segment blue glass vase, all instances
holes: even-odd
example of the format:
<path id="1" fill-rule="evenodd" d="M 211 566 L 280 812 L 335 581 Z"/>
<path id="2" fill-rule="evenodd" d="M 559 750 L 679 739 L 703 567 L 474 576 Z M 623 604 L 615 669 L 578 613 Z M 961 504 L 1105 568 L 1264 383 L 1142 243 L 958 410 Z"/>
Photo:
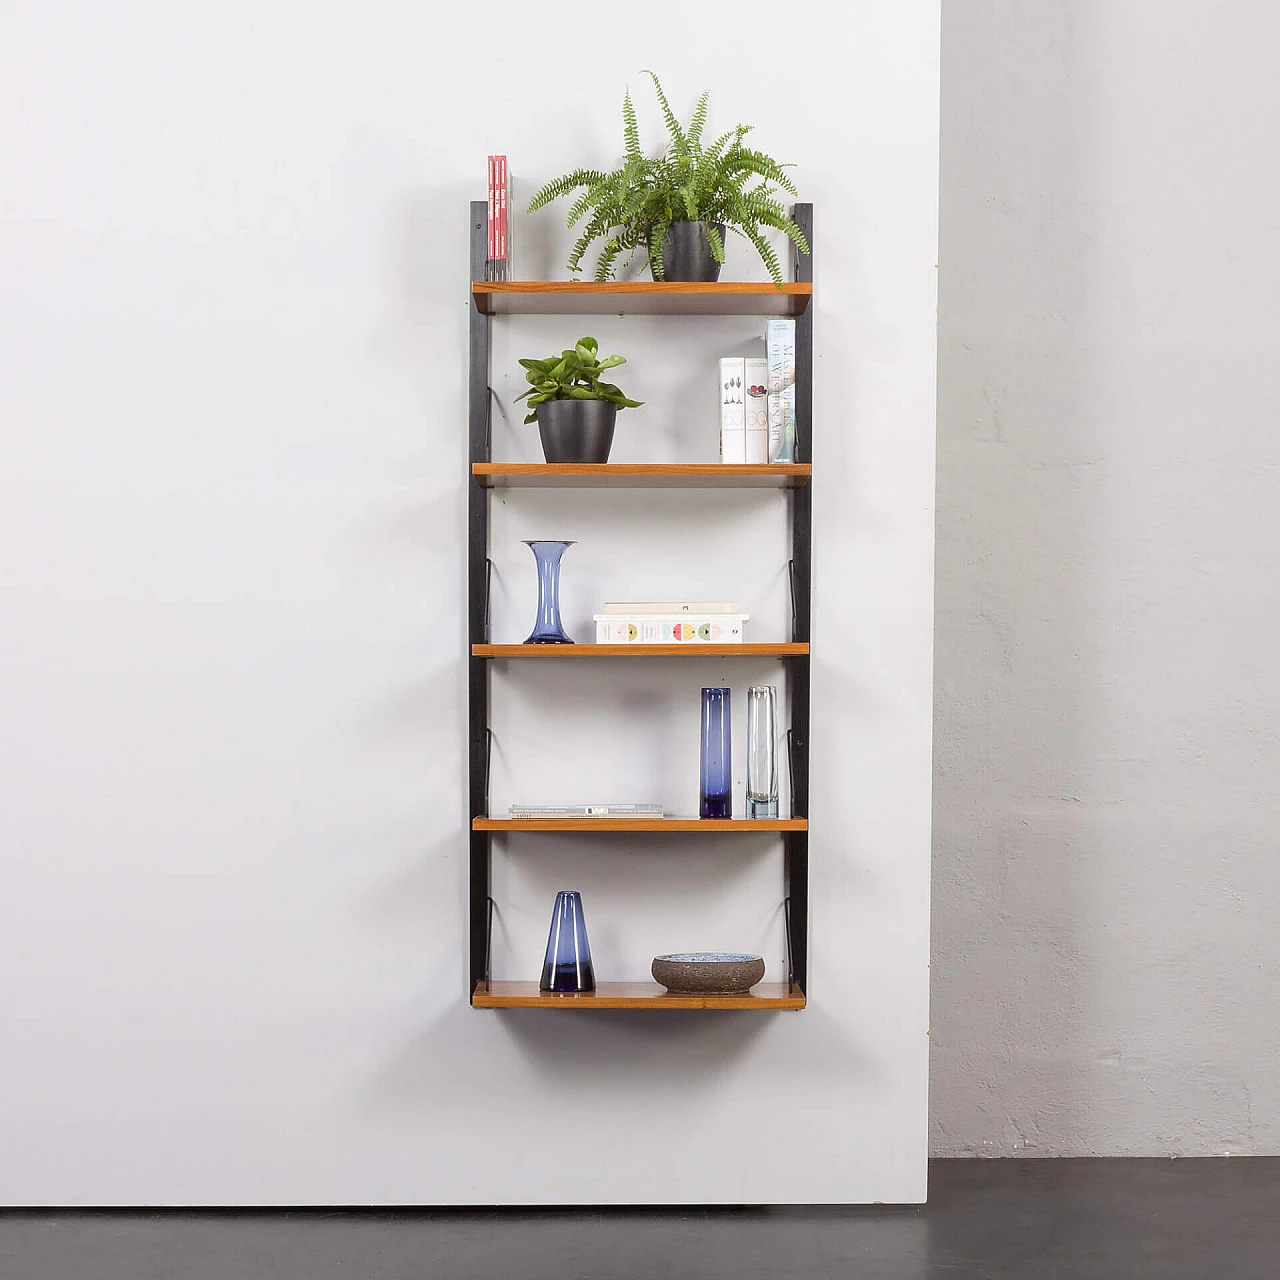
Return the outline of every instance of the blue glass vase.
<path id="1" fill-rule="evenodd" d="M 555 902 L 540 985 L 540 990 L 556 992 L 582 992 L 596 989 L 580 894 L 576 891 L 559 891 Z"/>
<path id="2" fill-rule="evenodd" d="M 572 640 L 564 631 L 561 621 L 559 607 L 559 583 L 561 559 L 564 553 L 575 542 L 526 540 L 536 559 L 538 576 L 538 611 L 534 629 L 525 642 L 529 644 L 572 644 Z"/>
<path id="3" fill-rule="evenodd" d="M 700 818 L 727 819 L 732 816 L 732 786 L 730 689 L 722 687 L 703 687 L 702 692 L 700 749 Z"/>

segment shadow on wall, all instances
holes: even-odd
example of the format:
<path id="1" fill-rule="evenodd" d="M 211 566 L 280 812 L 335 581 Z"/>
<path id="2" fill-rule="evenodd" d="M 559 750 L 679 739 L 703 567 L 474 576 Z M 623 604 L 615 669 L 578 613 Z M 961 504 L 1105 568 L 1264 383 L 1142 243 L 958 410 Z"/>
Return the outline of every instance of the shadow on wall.
<path id="1" fill-rule="evenodd" d="M 369 1083 L 371 1105 L 400 1114 L 416 1098 L 433 1098 L 452 1087 L 464 1072 L 476 1088 L 500 1090 L 525 1089 L 530 1072 L 553 1085 L 616 1099 L 620 1084 L 655 1076 L 678 1082 L 682 1104 L 708 1092 L 730 1064 L 748 1052 L 766 1064 L 777 1052 L 780 1068 L 793 1048 L 797 1022 L 816 1070 L 826 1062 L 831 1072 L 848 1080 L 870 1072 L 870 1061 L 817 1006 L 801 1014 L 769 1013 L 698 1014 L 612 1011 L 473 1010 L 460 998 L 410 1042 Z M 775 1035 L 779 1019 L 786 1019 L 786 1035 Z M 484 1035 L 475 1035 L 475 1021 L 485 1020 Z"/>

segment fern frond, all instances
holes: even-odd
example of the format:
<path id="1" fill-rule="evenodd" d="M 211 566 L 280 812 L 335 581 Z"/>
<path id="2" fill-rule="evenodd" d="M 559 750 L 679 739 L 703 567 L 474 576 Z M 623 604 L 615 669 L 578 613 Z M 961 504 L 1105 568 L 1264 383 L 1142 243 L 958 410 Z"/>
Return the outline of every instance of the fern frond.
<path id="1" fill-rule="evenodd" d="M 594 184 L 585 190 L 583 194 L 571 207 L 566 218 L 566 222 L 569 227 L 573 227 L 593 204 L 596 204 L 603 195 L 602 184 Z"/>
<path id="2" fill-rule="evenodd" d="M 690 151 L 688 140 L 670 106 L 656 74 L 651 71 L 646 70 L 641 73 L 649 75 L 654 84 L 656 93 L 676 154 L 682 158 L 687 157 Z"/>
<path id="3" fill-rule="evenodd" d="M 641 161 L 642 157 L 636 113 L 629 95 L 629 89 L 625 89 L 623 107 L 625 151 L 628 160 L 635 161 Z"/>
<path id="4" fill-rule="evenodd" d="M 765 264 L 776 286 L 781 289 L 783 277 L 780 261 L 773 247 L 755 227 L 747 226 L 741 229 L 746 238 L 752 242 Z"/>
<path id="5" fill-rule="evenodd" d="M 765 154 L 748 148 L 738 148 L 733 158 L 735 171 L 755 174 L 774 183 L 793 196 L 799 195 L 793 182 L 785 170 L 794 166 L 780 164 Z"/>
<path id="6" fill-rule="evenodd" d="M 654 188 L 647 186 L 636 186 L 621 200 L 620 221 L 637 225 L 647 225 L 652 216 L 652 206 L 654 202 Z"/>
<path id="7" fill-rule="evenodd" d="M 670 223 L 669 219 L 658 223 L 650 228 L 648 236 L 648 258 L 655 281 L 662 282 L 665 278 L 665 272 L 662 254 L 662 247 L 665 236 Z"/>
<path id="8" fill-rule="evenodd" d="M 695 151 L 700 150 L 702 133 L 707 119 L 709 102 L 709 91 L 704 91 L 700 97 L 696 106 L 687 131 L 687 136 L 691 149 Z"/>
<path id="9" fill-rule="evenodd" d="M 597 210 L 586 223 L 571 252 L 568 264 L 568 270 L 575 275 L 581 270 L 581 261 L 587 250 L 594 241 L 606 235 L 610 228 L 612 220 Z"/>
<path id="10" fill-rule="evenodd" d="M 546 184 L 532 196 L 526 211 L 532 213 L 559 197 L 565 195 L 579 187 L 595 185 L 605 180 L 608 176 L 599 170 L 578 169 Z"/>
<path id="11" fill-rule="evenodd" d="M 613 278 L 614 264 L 624 248 L 616 237 L 611 237 L 606 241 L 598 259 L 595 276 L 596 281 L 603 282 Z"/>
<path id="12" fill-rule="evenodd" d="M 761 225 L 768 226 L 784 233 L 806 255 L 810 252 L 808 243 L 801 229 L 792 219 L 782 204 L 772 197 L 772 188 L 757 187 L 746 193 L 742 201 L 743 220 L 753 220 Z"/>
<path id="13" fill-rule="evenodd" d="M 733 139 L 741 137 L 744 130 L 740 125 L 737 129 L 729 131 L 714 140 L 711 146 L 702 151 L 699 168 L 705 165 L 715 167 L 720 164 L 722 155 Z"/>

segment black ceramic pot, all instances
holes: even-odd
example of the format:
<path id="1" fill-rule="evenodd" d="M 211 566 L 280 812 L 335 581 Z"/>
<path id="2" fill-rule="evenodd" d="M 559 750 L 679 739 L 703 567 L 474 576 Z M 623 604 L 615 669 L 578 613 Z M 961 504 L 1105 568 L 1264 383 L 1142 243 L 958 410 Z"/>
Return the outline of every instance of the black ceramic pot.
<path id="1" fill-rule="evenodd" d="M 536 412 L 545 460 L 549 463 L 604 463 L 608 460 L 614 433 L 618 406 L 608 401 L 596 400 L 565 399 L 545 402 L 537 406 Z"/>
<path id="2" fill-rule="evenodd" d="M 675 221 L 670 224 L 663 240 L 662 253 L 664 279 L 669 282 L 713 282 L 718 280 L 722 265 L 715 260 L 705 232 L 706 224 L 700 221 Z M 725 241 L 725 225 L 713 223 L 720 237 L 722 246 Z"/>

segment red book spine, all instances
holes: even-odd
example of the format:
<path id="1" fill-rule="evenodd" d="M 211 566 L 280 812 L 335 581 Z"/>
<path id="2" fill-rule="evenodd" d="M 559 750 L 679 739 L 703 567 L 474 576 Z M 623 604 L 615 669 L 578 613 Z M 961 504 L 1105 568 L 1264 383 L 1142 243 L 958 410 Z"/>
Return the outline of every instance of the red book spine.
<path id="1" fill-rule="evenodd" d="M 498 199 L 499 205 L 498 228 L 498 249 L 497 256 L 503 263 L 505 268 L 507 257 L 507 156 L 498 156 Z"/>
<path id="2" fill-rule="evenodd" d="M 490 155 L 488 159 L 488 193 L 487 259 L 490 265 L 496 259 L 496 214 L 497 210 L 496 191 L 497 157 Z M 492 277 L 492 270 L 491 265 L 485 275 Z"/>

